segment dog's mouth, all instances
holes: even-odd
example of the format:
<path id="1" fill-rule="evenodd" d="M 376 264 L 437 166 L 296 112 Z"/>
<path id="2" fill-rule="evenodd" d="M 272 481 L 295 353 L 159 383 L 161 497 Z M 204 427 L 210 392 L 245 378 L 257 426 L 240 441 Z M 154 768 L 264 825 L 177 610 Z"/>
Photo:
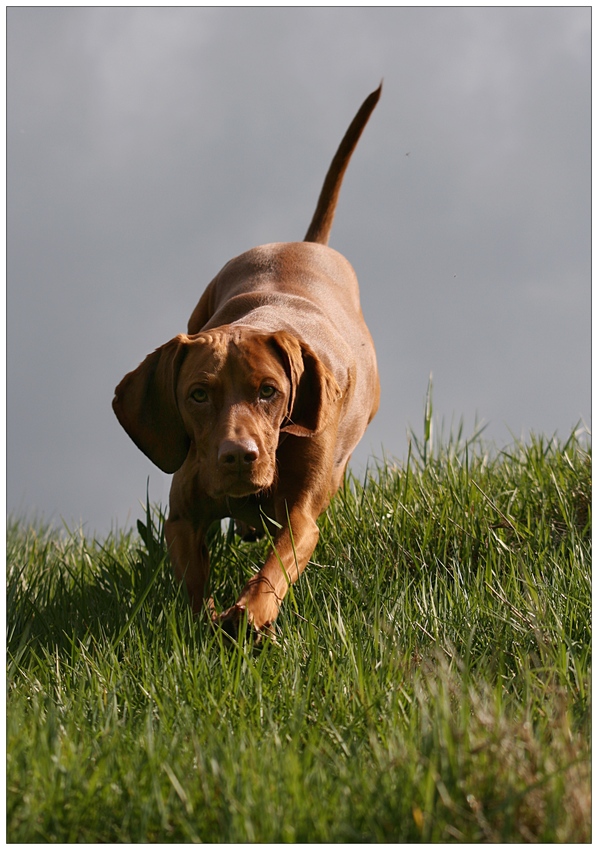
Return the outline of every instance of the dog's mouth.
<path id="1" fill-rule="evenodd" d="M 219 497 L 226 496 L 234 498 L 241 498 L 255 494 L 264 489 L 262 486 L 249 482 L 237 481 L 222 487 L 222 489 L 215 491 L 214 495 Z"/>
<path id="2" fill-rule="evenodd" d="M 217 498 L 227 497 L 236 498 L 241 498 L 256 494 L 268 488 L 273 484 L 274 474 L 267 475 L 263 474 L 258 476 L 239 473 L 236 474 L 218 475 L 217 478 L 212 480 L 210 487 L 212 497 Z"/>

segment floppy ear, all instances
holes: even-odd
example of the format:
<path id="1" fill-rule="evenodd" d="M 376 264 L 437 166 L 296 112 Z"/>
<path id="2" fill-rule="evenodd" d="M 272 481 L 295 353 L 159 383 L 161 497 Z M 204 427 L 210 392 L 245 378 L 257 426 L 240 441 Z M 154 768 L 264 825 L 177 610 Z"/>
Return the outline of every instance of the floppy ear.
<path id="1" fill-rule="evenodd" d="M 190 443 L 176 401 L 176 388 L 179 371 L 186 352 L 186 336 L 180 335 L 151 353 L 134 371 L 127 374 L 116 388 L 113 403 L 113 409 L 120 423 L 135 443 L 159 468 L 168 473 L 175 472 L 185 460 Z"/>
<path id="2" fill-rule="evenodd" d="M 312 350 L 309 346 L 284 331 L 273 334 L 273 341 L 283 356 L 291 382 L 291 391 L 288 416 L 289 424 L 282 427 L 280 431 L 298 436 L 313 436 L 321 432 L 327 424 L 334 405 L 343 395 L 333 375 Z"/>

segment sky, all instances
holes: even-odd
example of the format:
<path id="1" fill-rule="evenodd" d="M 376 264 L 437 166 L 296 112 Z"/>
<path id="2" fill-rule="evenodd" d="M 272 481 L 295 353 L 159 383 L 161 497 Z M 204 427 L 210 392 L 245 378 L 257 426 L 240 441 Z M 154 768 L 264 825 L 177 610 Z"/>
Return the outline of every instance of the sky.
<path id="1" fill-rule="evenodd" d="M 486 423 L 485 437 L 500 449 L 531 432 L 566 438 L 580 421 L 590 424 L 591 263 L 591 7 L 210 7 L 8 7 L 7 17 L 7 511 L 99 535 L 130 526 L 142 513 L 148 478 L 150 501 L 167 505 L 170 478 L 152 465 L 123 431 L 110 408 L 115 385 L 151 351 L 184 330 L 204 287 L 229 259 L 258 244 L 303 239 L 331 158 L 362 100 L 383 80 L 383 92 L 346 173 L 330 243 L 351 261 L 360 282 L 363 312 L 377 347 L 382 389 L 380 410 L 354 454 L 353 467 L 359 475 L 374 458 L 407 459 L 409 432 L 422 436 L 425 398 L 431 373 L 436 430 L 473 432 L 477 423 Z"/>

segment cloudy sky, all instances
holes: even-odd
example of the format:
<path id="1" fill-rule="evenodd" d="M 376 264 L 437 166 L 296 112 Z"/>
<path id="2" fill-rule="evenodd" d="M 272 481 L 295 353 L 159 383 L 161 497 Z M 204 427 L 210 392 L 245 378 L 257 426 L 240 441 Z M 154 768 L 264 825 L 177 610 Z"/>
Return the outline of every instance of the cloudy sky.
<path id="1" fill-rule="evenodd" d="M 358 470 L 373 456 L 406 457 L 408 427 L 420 435 L 428 376 L 433 373 L 434 410 L 446 429 L 463 418 L 466 434 L 477 419 L 489 423 L 485 434 L 500 445 L 533 431 L 566 436 L 581 417 L 590 425 L 590 8 L 306 8 L 86 8 L 12 7 L 7 15 L 8 295 L 8 509 L 14 513 L 79 524 L 99 534 L 137 519 L 149 475 L 151 500 L 167 503 L 169 480 L 141 454 L 120 427 L 110 408 L 115 385 L 151 351 L 181 331 L 205 286 L 228 259 L 257 244 L 302 239 L 333 152 L 362 100 L 384 78 L 383 96 L 361 140 L 346 177 L 330 244 L 350 259 L 360 279 L 363 310 L 377 346 L 382 382 L 382 407 L 354 456 Z"/>

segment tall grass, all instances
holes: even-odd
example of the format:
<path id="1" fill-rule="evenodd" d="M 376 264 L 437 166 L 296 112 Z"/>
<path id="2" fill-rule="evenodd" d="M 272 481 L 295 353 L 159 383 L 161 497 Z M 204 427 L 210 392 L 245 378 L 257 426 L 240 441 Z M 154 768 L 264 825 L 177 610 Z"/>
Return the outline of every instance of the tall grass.
<path id="1" fill-rule="evenodd" d="M 479 438 L 434 440 L 430 428 L 403 465 L 380 461 L 362 483 L 349 477 L 320 523 L 321 538 L 309 568 L 287 598 L 277 625 L 277 639 L 256 650 L 251 641 L 232 647 L 189 613 L 184 594 L 173 580 L 164 545 L 162 512 L 149 509 L 137 532 L 115 532 L 103 542 L 18 521 L 8 524 L 8 667 L 7 774 L 9 842 L 585 842 L 590 840 L 590 462 L 587 447 L 575 433 L 565 442 L 539 437 L 490 453 Z M 263 558 L 265 543 L 246 544 L 217 527 L 212 537 L 213 594 L 222 609 Z"/>

